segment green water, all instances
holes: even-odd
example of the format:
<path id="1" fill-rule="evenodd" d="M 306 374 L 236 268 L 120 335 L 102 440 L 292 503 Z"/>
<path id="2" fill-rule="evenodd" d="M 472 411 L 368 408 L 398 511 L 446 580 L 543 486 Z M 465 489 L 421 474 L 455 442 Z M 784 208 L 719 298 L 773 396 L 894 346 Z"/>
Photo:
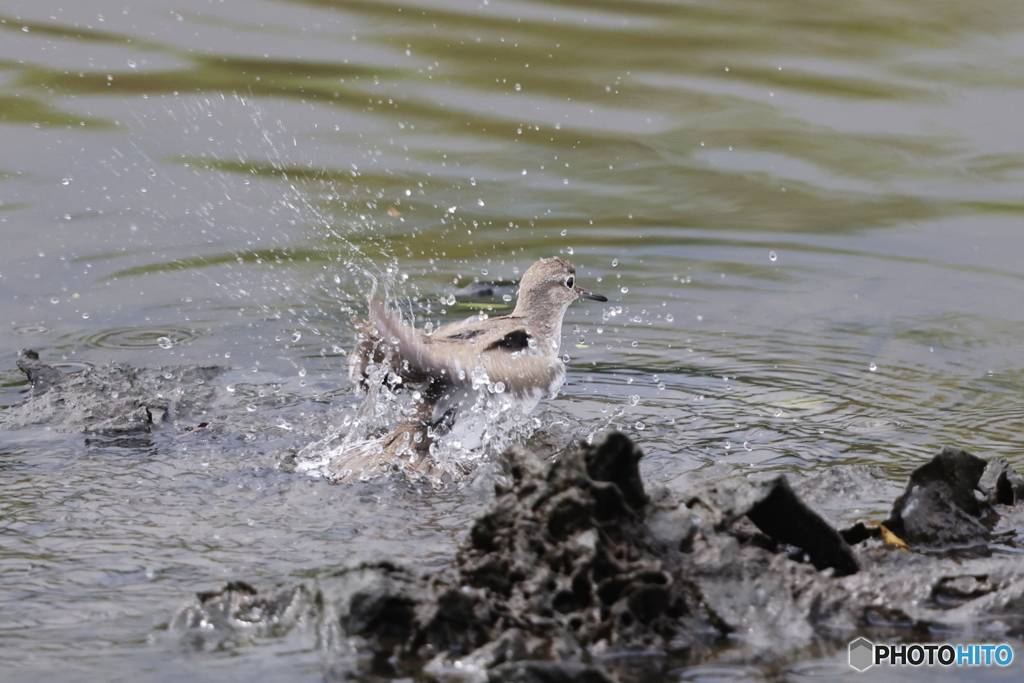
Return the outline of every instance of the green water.
<path id="1" fill-rule="evenodd" d="M 98 448 L 39 430 L 0 436 L 0 663 L 18 680 L 320 679 L 319 657 L 306 639 L 275 641 L 224 655 L 185 656 L 161 629 L 188 594 L 235 576 L 268 583 L 307 576 L 347 555 L 380 550 L 421 562 L 443 562 L 485 495 L 379 496 L 370 504 L 354 493 L 274 471 L 276 449 L 315 439 L 318 424 L 354 406 L 344 376 L 351 313 L 362 309 L 371 272 L 424 323 L 462 316 L 442 300 L 471 280 L 513 280 L 537 258 L 559 254 L 577 264 L 580 284 L 612 300 L 575 304 L 565 320 L 568 383 L 541 418 L 583 436 L 616 426 L 642 441 L 647 476 L 665 483 L 696 469 L 812 471 L 843 463 L 874 463 L 896 482 L 945 442 L 1023 467 L 1024 295 L 1024 8 L 1019 3 L 762 1 L 672 2 L 330 2 L 326 1 L 9 2 L 0 15 L 0 405 L 20 401 L 26 389 L 14 361 L 20 347 L 69 363 L 214 363 L 234 367 L 233 381 L 251 388 L 262 426 L 291 421 L 301 430 L 253 428 L 256 446 L 173 442 L 145 454 Z M 887 511 L 888 501 L 864 501 L 849 519 Z"/>

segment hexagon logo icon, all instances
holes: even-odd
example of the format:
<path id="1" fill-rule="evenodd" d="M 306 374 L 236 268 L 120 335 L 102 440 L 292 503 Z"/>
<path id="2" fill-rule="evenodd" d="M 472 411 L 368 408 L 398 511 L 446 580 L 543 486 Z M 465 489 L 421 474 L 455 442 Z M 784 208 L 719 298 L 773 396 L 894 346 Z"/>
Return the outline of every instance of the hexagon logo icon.
<path id="1" fill-rule="evenodd" d="M 864 638 L 859 638 L 849 644 L 849 665 L 862 672 L 874 665 L 873 658 L 874 644 Z"/>

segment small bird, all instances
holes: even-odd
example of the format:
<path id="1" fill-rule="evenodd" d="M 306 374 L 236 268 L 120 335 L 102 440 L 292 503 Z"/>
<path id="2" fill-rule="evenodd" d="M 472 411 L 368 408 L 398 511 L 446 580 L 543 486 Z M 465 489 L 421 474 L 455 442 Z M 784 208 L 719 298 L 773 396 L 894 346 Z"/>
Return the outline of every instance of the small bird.
<path id="1" fill-rule="evenodd" d="M 404 324 L 399 317 L 371 296 L 368 321 L 352 318 L 362 336 L 349 358 L 349 375 L 362 395 L 373 391 L 373 382 L 385 381 L 391 386 L 415 385 L 419 396 L 412 414 L 387 436 L 345 447 L 329 465 L 331 479 L 342 480 L 393 468 L 410 470 L 434 476 L 444 472 L 431 455 L 430 447 L 439 437 L 456 432 L 464 448 L 474 448 L 482 435 L 468 428 L 459 433 L 461 427 L 472 421 L 466 418 L 482 394 L 508 401 L 523 414 L 531 412 L 545 395 L 554 396 L 565 380 L 565 367 L 558 355 L 563 317 L 569 305 L 579 297 L 606 303 L 607 298 L 577 286 L 574 266 L 564 259 L 553 257 L 536 261 L 521 278 L 516 306 L 510 315 L 484 319 L 476 317 L 442 326 L 431 333 Z"/>

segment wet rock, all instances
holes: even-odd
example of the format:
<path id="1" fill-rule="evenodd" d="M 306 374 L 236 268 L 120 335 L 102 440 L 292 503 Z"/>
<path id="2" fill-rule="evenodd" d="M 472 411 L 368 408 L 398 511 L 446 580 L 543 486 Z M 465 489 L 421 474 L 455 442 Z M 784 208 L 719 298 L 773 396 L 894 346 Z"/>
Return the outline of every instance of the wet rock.
<path id="1" fill-rule="evenodd" d="M 134 368 L 126 364 L 113 362 L 72 374 L 66 374 L 40 360 L 38 354 L 30 349 L 19 353 L 18 365 L 33 384 L 27 401 L 0 413 L 0 428 L 11 429 L 40 424 L 51 425 L 62 431 L 81 432 L 95 436 L 117 437 L 148 434 L 153 426 L 167 420 L 187 419 L 200 414 L 222 393 L 211 381 L 226 370 L 218 367 L 184 366 L 149 368 Z"/>
<path id="2" fill-rule="evenodd" d="M 775 544 L 786 544 L 800 548 L 817 569 L 833 568 L 838 576 L 856 573 L 859 567 L 852 551 L 839 533 L 799 499 L 793 491 L 784 475 L 776 474 L 723 482 L 693 494 L 689 503 L 690 507 L 703 498 L 717 517 L 719 529 L 724 530 L 741 518 L 748 519 Z"/>
<path id="3" fill-rule="evenodd" d="M 948 551 L 958 548 L 973 548 L 983 552 L 990 537 L 989 530 L 981 518 L 991 510 L 987 503 L 980 502 L 977 493 L 987 462 L 961 449 L 946 446 L 930 461 L 912 472 L 905 491 L 896 501 L 885 526 L 912 547 L 934 551 Z"/>
<path id="4" fill-rule="evenodd" d="M 997 458 L 988 463 L 978 482 L 978 487 L 985 495 L 986 502 L 990 505 L 1004 505 L 1011 506 L 1024 499 L 1024 477 L 1010 468 L 1008 461 L 1003 458 Z"/>

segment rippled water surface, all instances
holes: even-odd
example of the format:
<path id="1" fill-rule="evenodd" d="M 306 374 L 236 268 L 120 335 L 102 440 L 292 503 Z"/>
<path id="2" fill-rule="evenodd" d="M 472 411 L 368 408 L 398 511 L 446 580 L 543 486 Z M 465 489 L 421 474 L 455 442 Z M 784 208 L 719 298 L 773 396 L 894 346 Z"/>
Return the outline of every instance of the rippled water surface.
<path id="1" fill-rule="evenodd" d="M 20 402 L 27 389 L 14 361 L 19 348 L 32 347 L 70 372 L 116 360 L 143 366 L 183 363 L 223 364 L 247 402 L 215 418 L 247 436 L 163 435 L 147 449 L 98 446 L 39 427 L 0 435 L 0 663 L 11 680 L 320 680 L 320 658 L 302 635 L 210 655 L 185 655 L 164 632 L 170 617 L 189 595 L 235 577 L 263 585 L 306 577 L 354 556 L 388 553 L 424 567 L 450 559 L 461 530 L 487 500 L 486 481 L 456 492 L 416 493 L 392 486 L 334 486 L 277 470 L 278 454 L 314 440 L 355 405 L 343 371 L 354 334 L 348 316 L 363 309 L 371 275 L 422 324 L 469 314 L 448 297 L 472 280 L 514 280 L 537 258 L 558 254 L 576 263 L 581 285 L 609 296 L 609 303 L 579 302 L 567 314 L 563 350 L 570 357 L 568 383 L 541 416 L 550 429 L 589 435 L 616 426 L 642 441 L 647 476 L 666 483 L 697 469 L 813 471 L 844 463 L 876 464 L 896 483 L 945 442 L 1024 468 L 1024 126 L 1024 7 L 1018 2 L 751 0 L 632 2 L 233 0 L 7 2 L 0 12 L 0 406 Z M 890 501 L 866 501 L 843 517 L 880 516 Z M 828 662 L 790 671 L 792 680 L 808 680 Z"/>

